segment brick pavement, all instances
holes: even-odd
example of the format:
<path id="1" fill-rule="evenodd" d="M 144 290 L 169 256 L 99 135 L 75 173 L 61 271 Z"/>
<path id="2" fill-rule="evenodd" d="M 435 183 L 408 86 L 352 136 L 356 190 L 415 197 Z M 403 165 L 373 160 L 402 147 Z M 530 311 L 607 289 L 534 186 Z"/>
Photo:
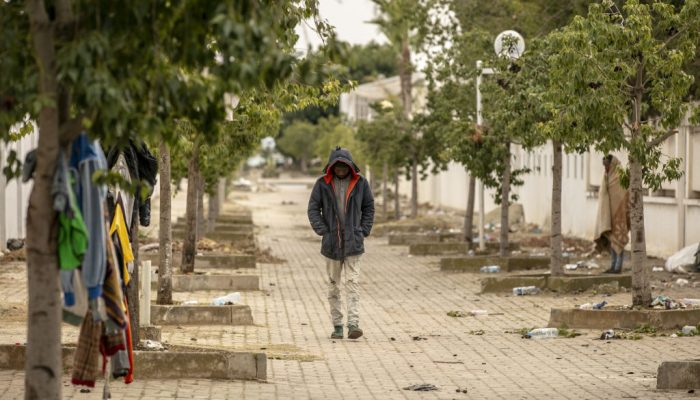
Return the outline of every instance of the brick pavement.
<path id="1" fill-rule="evenodd" d="M 608 342 L 593 340 L 599 332 L 587 332 L 579 338 L 533 341 L 505 331 L 546 325 L 551 306 L 571 306 L 596 299 L 592 295 L 566 296 L 541 295 L 530 297 L 479 295 L 478 275 L 440 273 L 435 257 L 408 257 L 407 247 L 388 247 L 385 237 L 368 240 L 361 276 L 361 324 L 366 336 L 357 341 L 328 339 L 331 327 L 326 298 L 325 266 L 319 252 L 319 239 L 308 229 L 305 211 L 308 188 L 285 186 L 280 192 L 249 194 L 242 202 L 252 208 L 256 224 L 262 227 L 258 235 L 259 244 L 287 261 L 282 264 L 259 264 L 263 291 L 242 293 L 244 303 L 251 305 L 257 325 L 244 327 L 163 327 L 163 340 L 173 344 L 188 344 L 263 351 L 269 354 L 267 383 L 197 380 L 137 381 L 130 385 L 113 383 L 113 399 L 149 399 L 182 398 L 207 399 L 242 398 L 387 399 L 391 398 L 482 399 L 643 399 L 688 398 L 686 393 L 654 391 L 656 368 L 663 359 L 700 358 L 700 338 L 646 338 L 638 341 L 621 340 Z M 5 309 L 21 305 L 26 297 L 23 268 L 7 266 L 0 275 L 0 302 Z M 22 398 L 23 373 L 14 371 L 0 371 L 0 399 Z M 12 317 L 0 326 L 0 343 L 24 342 L 24 320 Z M 207 302 L 224 292 L 175 293 L 175 299 Z M 495 316 L 452 318 L 445 315 L 450 310 L 486 309 Z M 63 395 L 69 399 L 98 399 L 102 393 L 84 394 L 66 384 Z M 432 382 L 440 391 L 418 393 L 401 390 L 407 385 Z M 613 304 L 623 304 L 631 299 L 627 293 L 607 298 Z M 74 341 L 78 330 L 64 328 L 64 342 Z M 455 392 L 459 388 L 469 389 L 467 394 Z M 294 205 L 282 205 L 282 200 L 293 201 Z M 484 335 L 471 334 L 476 330 L 484 330 Z"/>

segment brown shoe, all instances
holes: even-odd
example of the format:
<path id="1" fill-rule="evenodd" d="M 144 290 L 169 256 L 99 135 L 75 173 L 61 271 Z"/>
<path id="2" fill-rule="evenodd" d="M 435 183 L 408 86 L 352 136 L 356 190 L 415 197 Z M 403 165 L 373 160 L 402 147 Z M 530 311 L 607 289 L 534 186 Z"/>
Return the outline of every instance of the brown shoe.
<path id="1" fill-rule="evenodd" d="M 351 339 L 357 339 L 363 336 L 363 332 L 358 326 L 350 325 L 348 327 L 348 338 Z"/>

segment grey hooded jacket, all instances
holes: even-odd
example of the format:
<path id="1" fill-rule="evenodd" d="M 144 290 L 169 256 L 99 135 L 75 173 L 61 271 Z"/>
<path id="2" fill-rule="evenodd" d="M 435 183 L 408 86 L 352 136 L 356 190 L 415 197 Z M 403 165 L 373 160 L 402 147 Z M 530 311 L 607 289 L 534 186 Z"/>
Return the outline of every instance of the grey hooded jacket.
<path id="1" fill-rule="evenodd" d="M 321 254 L 335 260 L 341 260 L 349 256 L 364 254 L 364 238 L 370 235 L 374 220 L 374 201 L 368 181 L 359 172 L 359 168 L 354 164 L 350 151 L 337 147 L 331 154 L 327 165 L 324 170 L 324 175 L 317 180 L 311 194 L 307 211 L 309 220 L 314 231 L 322 237 Z M 349 165 L 352 175 L 345 201 L 345 223 L 342 227 L 338 215 L 339 211 L 333 188 L 333 165 L 339 161 Z"/>

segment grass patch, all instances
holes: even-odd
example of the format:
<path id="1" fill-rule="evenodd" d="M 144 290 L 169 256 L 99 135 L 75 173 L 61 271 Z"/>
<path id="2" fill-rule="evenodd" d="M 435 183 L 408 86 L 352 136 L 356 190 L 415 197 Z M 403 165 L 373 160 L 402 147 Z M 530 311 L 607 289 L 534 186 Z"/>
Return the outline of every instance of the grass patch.
<path id="1" fill-rule="evenodd" d="M 634 329 L 631 333 L 642 334 L 656 334 L 658 329 L 654 326 L 646 324 L 642 324 Z"/>
<path id="2" fill-rule="evenodd" d="M 582 335 L 581 333 L 574 330 L 570 330 L 564 327 L 560 328 L 559 329 L 559 334 L 558 332 L 559 337 L 572 338 L 574 338 Z"/>

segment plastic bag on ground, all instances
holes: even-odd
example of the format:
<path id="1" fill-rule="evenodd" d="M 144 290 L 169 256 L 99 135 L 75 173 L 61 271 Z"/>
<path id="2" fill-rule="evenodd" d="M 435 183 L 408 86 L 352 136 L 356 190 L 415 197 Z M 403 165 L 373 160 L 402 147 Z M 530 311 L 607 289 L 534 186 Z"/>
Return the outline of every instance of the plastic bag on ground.
<path id="1" fill-rule="evenodd" d="M 241 299 L 241 296 L 239 292 L 233 292 L 221 297 L 215 298 L 212 302 L 213 305 L 230 305 L 239 304 Z"/>
<path id="2" fill-rule="evenodd" d="M 692 268 L 695 264 L 695 256 L 698 249 L 698 243 L 686 247 L 676 253 L 672 256 L 667 259 L 665 266 L 666 271 L 671 272 L 676 272 L 683 273 Z"/>

